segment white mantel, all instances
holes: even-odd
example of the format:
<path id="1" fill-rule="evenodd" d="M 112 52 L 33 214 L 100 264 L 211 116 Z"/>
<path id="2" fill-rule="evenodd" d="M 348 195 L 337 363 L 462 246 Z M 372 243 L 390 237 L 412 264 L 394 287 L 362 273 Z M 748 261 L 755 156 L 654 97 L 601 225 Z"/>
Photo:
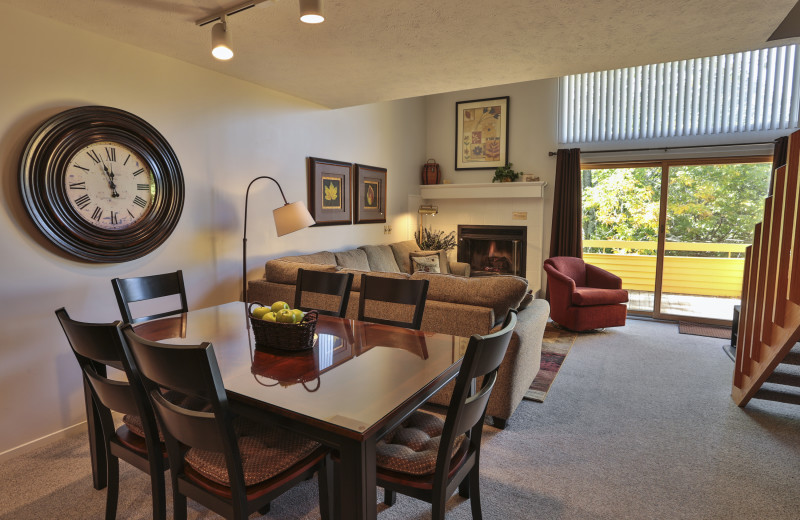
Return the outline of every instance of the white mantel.
<path id="1" fill-rule="evenodd" d="M 488 183 L 420 185 L 420 195 L 422 199 L 454 199 L 477 198 L 539 198 L 543 197 L 546 182 L 539 181 L 535 182 L 512 182 Z"/>

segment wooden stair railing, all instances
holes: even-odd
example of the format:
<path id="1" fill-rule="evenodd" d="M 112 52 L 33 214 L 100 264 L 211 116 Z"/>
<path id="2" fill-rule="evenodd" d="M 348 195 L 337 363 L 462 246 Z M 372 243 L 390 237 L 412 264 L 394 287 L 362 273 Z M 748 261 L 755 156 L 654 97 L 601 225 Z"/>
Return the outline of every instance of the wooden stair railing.
<path id="1" fill-rule="evenodd" d="M 739 406 L 744 407 L 785 358 L 800 337 L 800 180 L 800 130 L 790 135 L 786 165 L 776 170 L 773 194 L 765 200 L 764 220 L 755 227 L 753 245 L 746 249 L 742 299 L 732 391 L 732 397 Z"/>

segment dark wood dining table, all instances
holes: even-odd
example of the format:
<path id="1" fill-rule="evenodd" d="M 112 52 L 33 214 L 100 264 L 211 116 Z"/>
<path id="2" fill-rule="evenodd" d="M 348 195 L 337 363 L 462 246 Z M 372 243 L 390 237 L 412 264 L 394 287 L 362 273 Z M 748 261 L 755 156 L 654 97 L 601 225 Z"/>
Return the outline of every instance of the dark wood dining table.
<path id="1" fill-rule="evenodd" d="M 142 337 L 167 343 L 194 344 L 207 340 L 213 344 L 231 406 L 236 413 L 258 420 L 270 422 L 314 439 L 336 451 L 340 461 L 336 487 L 340 494 L 340 518 L 350 520 L 375 519 L 377 514 L 375 451 L 377 441 L 457 375 L 469 339 L 319 315 L 314 348 L 297 352 L 263 349 L 255 343 L 245 303 L 233 302 L 136 325 L 133 329 Z"/>

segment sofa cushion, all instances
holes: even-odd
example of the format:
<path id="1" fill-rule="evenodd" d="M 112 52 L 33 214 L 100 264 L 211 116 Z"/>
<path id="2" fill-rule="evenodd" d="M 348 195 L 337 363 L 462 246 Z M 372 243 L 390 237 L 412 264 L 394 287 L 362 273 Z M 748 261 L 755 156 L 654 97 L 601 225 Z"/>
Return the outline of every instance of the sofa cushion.
<path id="1" fill-rule="evenodd" d="M 402 273 L 374 272 L 350 269 L 346 268 L 340 268 L 338 272 L 345 273 L 353 273 L 354 275 L 351 291 L 354 292 L 360 292 L 361 288 L 361 276 L 365 274 L 367 275 L 384 277 L 395 278 L 410 278 L 410 274 Z M 354 300 L 351 296 L 351 302 Z"/>
<path id="2" fill-rule="evenodd" d="M 419 251 L 419 247 L 414 239 L 405 241 L 389 244 L 393 252 L 397 264 L 401 272 L 410 274 L 410 259 L 409 254 L 415 251 Z"/>
<path id="3" fill-rule="evenodd" d="M 572 304 L 578 306 L 606 305 L 624 303 L 628 301 L 628 292 L 623 289 L 605 289 L 585 287 L 576 287 L 575 291 L 572 295 Z"/>
<path id="4" fill-rule="evenodd" d="M 278 259 L 293 262 L 297 262 L 315 264 L 337 265 L 334 253 L 327 251 L 320 251 L 320 252 L 304 255 L 287 256 Z"/>
<path id="5" fill-rule="evenodd" d="M 440 257 L 438 251 L 419 251 L 409 253 L 410 257 L 410 267 L 412 273 L 418 272 L 441 273 L 440 264 Z"/>
<path id="6" fill-rule="evenodd" d="M 528 286 L 527 279 L 515 276 L 492 276 L 465 278 L 460 276 L 436 274 L 418 272 L 411 275 L 412 279 L 429 279 L 428 300 L 434 300 L 493 308 L 496 322 L 504 319 L 509 310 L 517 308 L 527 292 Z"/>
<path id="7" fill-rule="evenodd" d="M 296 285 L 297 275 L 297 269 L 302 268 L 308 270 L 331 272 L 336 272 L 340 268 L 335 265 L 327 265 L 299 262 L 287 261 L 279 259 L 277 260 L 271 260 L 266 263 L 265 275 L 267 281 L 275 283 Z"/>
<path id="8" fill-rule="evenodd" d="M 370 271 L 370 266 L 368 262 L 366 252 L 361 249 L 354 249 L 346 251 L 333 253 L 336 259 L 336 264 L 341 267 L 363 271 Z"/>
<path id="9" fill-rule="evenodd" d="M 366 253 L 370 271 L 380 272 L 401 273 L 390 245 L 383 245 L 374 245 L 360 246 L 359 249 L 362 249 Z"/>

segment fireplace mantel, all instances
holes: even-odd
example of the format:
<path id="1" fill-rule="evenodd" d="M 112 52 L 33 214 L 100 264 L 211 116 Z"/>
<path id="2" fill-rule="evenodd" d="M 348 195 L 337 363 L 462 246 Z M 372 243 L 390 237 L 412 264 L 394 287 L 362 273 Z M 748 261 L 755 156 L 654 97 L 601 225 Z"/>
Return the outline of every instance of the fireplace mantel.
<path id="1" fill-rule="evenodd" d="M 424 199 L 457 199 L 480 198 L 488 199 L 501 198 L 543 198 L 544 190 L 547 183 L 543 181 L 535 182 L 511 182 L 489 183 L 452 184 L 420 185 L 420 196 Z"/>

